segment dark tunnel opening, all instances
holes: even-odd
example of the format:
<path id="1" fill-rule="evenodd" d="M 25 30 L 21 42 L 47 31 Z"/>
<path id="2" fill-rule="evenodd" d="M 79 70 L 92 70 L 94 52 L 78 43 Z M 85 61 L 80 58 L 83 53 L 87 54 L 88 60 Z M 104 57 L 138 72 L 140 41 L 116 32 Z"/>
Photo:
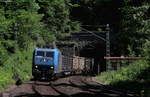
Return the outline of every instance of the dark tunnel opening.
<path id="1" fill-rule="evenodd" d="M 106 71 L 106 60 L 104 59 L 105 53 L 105 42 L 103 41 L 99 42 L 97 42 L 95 43 L 89 44 L 84 47 L 79 51 L 79 55 L 82 57 L 85 57 L 94 58 L 94 60 L 93 73 L 98 74 L 101 72 Z"/>

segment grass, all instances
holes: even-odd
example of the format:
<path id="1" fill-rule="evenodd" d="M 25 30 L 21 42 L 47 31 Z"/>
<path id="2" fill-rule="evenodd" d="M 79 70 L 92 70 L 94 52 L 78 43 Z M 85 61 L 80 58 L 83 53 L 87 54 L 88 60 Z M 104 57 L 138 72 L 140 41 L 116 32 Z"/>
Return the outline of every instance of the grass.
<path id="1" fill-rule="evenodd" d="M 14 83 L 14 79 L 13 81 L 11 76 L 13 75 L 10 73 L 6 73 L 5 71 L 1 70 L 0 73 L 0 90 L 2 90 L 7 87 L 7 85 L 13 84 Z"/>
<path id="2" fill-rule="evenodd" d="M 119 70 L 115 71 L 107 72 L 100 73 L 102 74 L 96 77 L 96 79 L 97 81 L 102 82 L 106 84 L 111 85 L 117 88 L 125 90 L 132 92 L 136 93 L 134 94 L 143 95 L 145 97 L 146 97 L 150 96 L 150 77 L 149 73 L 150 67 L 149 63 L 146 61 L 138 61 L 125 67 L 123 67 Z"/>
<path id="3" fill-rule="evenodd" d="M 8 86 L 11 84 L 15 84 L 15 80 L 16 81 L 13 77 L 15 75 L 17 75 L 22 81 L 26 81 L 30 79 L 31 78 L 32 62 L 32 55 L 33 49 L 34 47 L 32 46 L 26 50 L 22 51 L 18 51 L 14 54 L 13 54 L 5 61 L 3 66 L 0 66 L 0 91 L 2 91 Z"/>

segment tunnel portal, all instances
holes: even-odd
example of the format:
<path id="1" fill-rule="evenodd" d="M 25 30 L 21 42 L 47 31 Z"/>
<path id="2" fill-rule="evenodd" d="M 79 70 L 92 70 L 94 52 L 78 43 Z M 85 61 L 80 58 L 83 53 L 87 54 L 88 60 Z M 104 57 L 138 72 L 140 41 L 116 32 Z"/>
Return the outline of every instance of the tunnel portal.
<path id="1" fill-rule="evenodd" d="M 107 70 L 107 66 L 106 61 L 104 58 L 104 56 L 108 56 L 106 55 L 110 53 L 107 53 L 108 49 L 107 48 L 107 41 L 104 41 L 107 39 L 107 35 L 106 33 L 110 30 L 106 29 L 104 30 L 106 31 L 94 31 L 84 30 L 80 32 L 75 32 L 71 33 L 70 41 L 72 41 L 72 43 L 71 44 L 67 44 L 69 43 L 62 45 L 62 43 L 60 48 L 61 48 L 64 54 L 65 55 L 69 56 L 70 55 L 74 55 L 82 57 L 93 58 L 94 58 L 94 65 L 93 70 L 95 74 L 99 74 L 99 73 Z M 107 26 L 103 26 L 106 28 L 107 28 Z M 101 38 L 102 36 L 102 39 L 99 39 L 99 37 Z"/>

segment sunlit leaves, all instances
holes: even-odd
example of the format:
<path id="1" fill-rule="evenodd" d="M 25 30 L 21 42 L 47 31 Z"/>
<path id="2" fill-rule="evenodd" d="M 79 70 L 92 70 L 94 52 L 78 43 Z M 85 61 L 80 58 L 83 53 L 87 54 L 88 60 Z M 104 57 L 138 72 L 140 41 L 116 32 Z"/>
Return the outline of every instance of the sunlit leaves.
<path id="1" fill-rule="evenodd" d="M 123 39 L 124 38 L 126 39 L 124 40 L 129 40 L 128 42 L 124 43 L 123 44 L 123 45 L 127 45 L 131 46 L 132 50 L 135 51 L 136 51 L 136 55 L 137 55 L 141 54 L 142 50 L 142 46 L 145 42 L 148 37 L 148 34 L 150 34 L 150 16 L 148 15 L 149 11 L 150 5 L 147 1 L 139 1 L 139 2 L 131 0 L 127 1 L 125 0 L 124 2 L 126 3 L 123 8 L 121 8 L 122 17 L 121 22 L 120 29 L 120 33 Z"/>
<path id="2" fill-rule="evenodd" d="M 55 39 L 59 39 L 62 35 L 61 34 L 65 33 L 69 33 L 73 31 L 78 30 L 78 24 L 73 22 L 70 17 L 70 9 L 75 6 L 71 4 L 70 1 L 71 0 L 49 0 L 51 1 L 43 0 L 38 0 L 39 4 L 41 8 L 39 12 L 43 14 L 44 14 L 43 21 L 46 25 L 47 29 L 48 27 L 49 33 L 53 33 L 53 35 L 57 38 Z"/>

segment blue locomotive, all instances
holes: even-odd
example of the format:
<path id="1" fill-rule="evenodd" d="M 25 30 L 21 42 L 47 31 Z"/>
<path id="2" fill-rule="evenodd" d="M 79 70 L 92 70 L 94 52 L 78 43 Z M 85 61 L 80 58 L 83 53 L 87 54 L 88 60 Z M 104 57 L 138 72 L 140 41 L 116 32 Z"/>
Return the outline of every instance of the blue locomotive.
<path id="1" fill-rule="evenodd" d="M 59 50 L 55 48 L 56 49 L 47 49 L 37 48 L 34 50 L 33 57 L 32 72 L 33 77 L 37 79 L 38 78 L 43 78 L 41 77 L 46 78 L 50 78 L 55 74 L 59 72 L 60 72 L 61 69 L 58 67 L 61 67 L 59 62 L 60 62 L 59 59 L 61 55 Z"/>
<path id="2" fill-rule="evenodd" d="M 56 48 L 52 49 L 45 49 L 41 48 L 37 48 L 34 50 L 33 57 L 32 72 L 32 76 L 36 79 L 42 79 L 40 78 L 48 79 L 52 79 L 50 78 L 57 76 L 55 75 L 64 74 L 77 73 L 81 73 L 90 72 L 91 68 L 92 66 L 93 68 L 93 59 L 87 58 L 76 56 L 65 56 L 61 54 L 60 50 Z"/>

